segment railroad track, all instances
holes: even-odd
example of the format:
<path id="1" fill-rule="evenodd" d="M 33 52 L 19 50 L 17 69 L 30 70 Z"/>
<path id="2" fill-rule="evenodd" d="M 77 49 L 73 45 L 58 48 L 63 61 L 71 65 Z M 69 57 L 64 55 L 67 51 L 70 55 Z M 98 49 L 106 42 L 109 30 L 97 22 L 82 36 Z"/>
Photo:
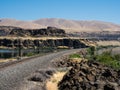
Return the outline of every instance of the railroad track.
<path id="1" fill-rule="evenodd" d="M 14 88 L 18 86 L 18 85 L 24 81 L 25 77 L 27 77 L 33 73 L 37 70 L 40 69 L 48 69 L 51 63 L 51 61 L 62 56 L 67 55 L 65 54 L 70 54 L 76 52 L 77 52 L 82 49 L 71 49 L 73 50 L 69 50 L 58 52 L 53 53 L 42 56 L 38 57 L 40 56 L 29 58 L 30 59 L 26 59 L 19 61 L 8 64 L 7 64 L 3 67 L 0 68 L 0 90 L 14 90 Z M 17 90 L 19 90 L 18 88 Z"/>
<path id="2" fill-rule="evenodd" d="M 2 63 L 0 65 L 0 70 L 8 67 L 16 64 L 25 62 L 29 60 L 34 59 L 38 57 L 43 56 L 43 55 L 36 55 L 31 57 L 19 59 L 15 61 L 8 62 Z M 50 54 L 51 53 L 45 53 L 44 55 Z"/>

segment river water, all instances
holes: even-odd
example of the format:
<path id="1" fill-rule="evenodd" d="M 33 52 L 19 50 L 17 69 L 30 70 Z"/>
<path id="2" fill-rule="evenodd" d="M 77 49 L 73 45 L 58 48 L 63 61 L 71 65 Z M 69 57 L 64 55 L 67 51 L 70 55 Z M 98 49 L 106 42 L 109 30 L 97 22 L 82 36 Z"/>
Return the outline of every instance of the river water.
<path id="1" fill-rule="evenodd" d="M 17 57 L 21 55 L 22 57 L 27 56 L 34 55 L 32 54 L 45 53 L 52 52 L 52 49 L 40 49 L 42 50 L 34 49 L 25 49 L 21 50 L 15 49 L 0 49 L 0 59 L 4 59 L 13 58 Z"/>

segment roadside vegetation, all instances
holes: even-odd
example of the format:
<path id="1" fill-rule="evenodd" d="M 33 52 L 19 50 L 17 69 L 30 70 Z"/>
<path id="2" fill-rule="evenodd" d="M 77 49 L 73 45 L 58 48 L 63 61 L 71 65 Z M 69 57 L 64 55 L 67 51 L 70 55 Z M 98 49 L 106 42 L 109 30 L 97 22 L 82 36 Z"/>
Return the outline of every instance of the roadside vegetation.
<path id="1" fill-rule="evenodd" d="M 97 55 L 95 56 L 96 60 L 100 62 L 105 65 L 109 66 L 115 69 L 120 69 L 120 55 L 113 55 L 109 52 L 104 52 L 100 55 Z"/>
<path id="2" fill-rule="evenodd" d="M 37 54 L 31 52 L 29 52 L 31 53 L 28 53 L 25 55 L 29 57 Z"/>
<path id="3" fill-rule="evenodd" d="M 87 51 L 86 55 L 83 55 L 86 57 L 84 59 L 92 60 L 93 61 L 97 61 L 105 65 L 115 69 L 118 70 L 120 70 L 120 54 L 113 54 L 112 51 L 106 51 L 101 53 L 103 54 L 97 54 L 97 51 L 101 49 L 99 48 L 103 49 L 104 48 L 110 48 L 113 46 L 106 46 L 100 47 L 102 46 L 95 48 L 97 47 L 92 46 L 88 48 Z M 73 54 L 69 55 L 70 60 L 71 59 L 78 58 L 82 58 L 83 56 L 78 53 Z M 116 45 L 115 47 L 117 47 Z"/>
<path id="4" fill-rule="evenodd" d="M 108 51 L 104 52 L 101 54 L 94 53 L 97 52 L 95 47 L 91 47 L 89 48 L 88 48 L 87 52 L 88 50 L 88 54 L 86 58 L 90 60 L 94 60 L 98 61 L 103 64 L 112 68 L 117 69 L 115 70 L 120 70 L 120 54 L 112 54 L 112 51 Z"/>
<path id="5" fill-rule="evenodd" d="M 76 53 L 75 54 L 71 54 L 69 57 L 70 59 L 77 58 L 81 58 L 80 54 Z"/>

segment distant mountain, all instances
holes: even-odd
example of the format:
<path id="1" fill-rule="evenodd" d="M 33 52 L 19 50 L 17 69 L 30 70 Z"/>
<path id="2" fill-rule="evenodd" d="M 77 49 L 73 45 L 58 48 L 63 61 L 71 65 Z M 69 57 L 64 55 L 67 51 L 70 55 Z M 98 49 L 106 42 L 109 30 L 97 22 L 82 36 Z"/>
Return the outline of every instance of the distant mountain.
<path id="1" fill-rule="evenodd" d="M 0 19 L 0 26 L 12 26 L 19 27 L 27 29 L 29 28 L 30 29 L 34 29 L 40 28 L 44 27 L 40 25 L 32 22 L 25 21 L 21 21 L 13 19 Z"/>
<path id="2" fill-rule="evenodd" d="M 64 19 L 50 18 L 44 18 L 46 19 L 41 19 L 33 21 L 22 21 L 11 19 L 0 19 L 0 26 L 13 26 L 25 28 L 35 29 L 38 28 L 46 28 L 47 26 L 51 26 L 60 28 L 64 29 L 68 32 L 78 32 L 85 31 L 83 32 L 87 31 L 85 32 L 94 31 L 92 32 L 96 31 L 94 32 L 101 31 L 120 31 L 120 25 L 114 24 L 114 23 L 99 21 L 85 21 L 69 20 Z"/>

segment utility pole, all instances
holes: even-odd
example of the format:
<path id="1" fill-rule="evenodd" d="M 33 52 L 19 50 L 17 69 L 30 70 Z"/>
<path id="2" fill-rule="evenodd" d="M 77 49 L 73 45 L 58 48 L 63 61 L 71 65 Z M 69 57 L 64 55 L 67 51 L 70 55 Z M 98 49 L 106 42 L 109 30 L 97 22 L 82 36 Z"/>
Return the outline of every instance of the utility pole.
<path id="1" fill-rule="evenodd" d="M 21 59 L 22 55 L 22 45 L 21 40 L 18 36 L 18 45 L 17 43 L 18 51 L 18 59 Z"/>

